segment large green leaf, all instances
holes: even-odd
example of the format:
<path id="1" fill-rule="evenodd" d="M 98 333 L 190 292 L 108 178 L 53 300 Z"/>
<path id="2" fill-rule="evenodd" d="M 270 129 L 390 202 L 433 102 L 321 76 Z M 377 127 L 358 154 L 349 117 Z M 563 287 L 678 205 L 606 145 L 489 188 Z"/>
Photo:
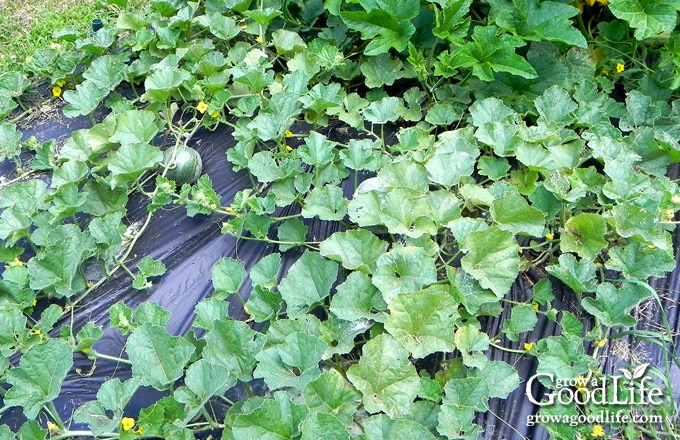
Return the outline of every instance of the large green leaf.
<path id="1" fill-rule="evenodd" d="M 415 367 L 410 363 L 406 349 L 402 346 L 391 336 L 387 334 L 381 334 L 370 340 L 363 346 L 362 355 L 358 363 L 350 367 L 347 371 L 347 377 L 354 386 L 361 392 L 365 409 L 370 413 L 384 412 L 391 417 L 399 417 L 409 413 L 417 394 L 420 383 Z"/>
<path id="2" fill-rule="evenodd" d="M 250 439 L 273 440 L 291 439 L 298 438 L 300 426 L 308 411 L 303 405 L 292 403 L 290 394 L 286 392 L 276 392 L 273 398 L 263 399 L 260 405 L 250 411 L 238 415 L 233 422 L 232 430 L 235 439 Z"/>
<path id="3" fill-rule="evenodd" d="M 440 134 L 438 142 L 434 146 L 434 155 L 426 162 L 425 167 L 429 173 L 429 177 L 432 182 L 447 186 L 452 186 L 458 184 L 463 177 L 471 175 L 480 152 L 469 130 L 457 130 Z"/>
<path id="4" fill-rule="evenodd" d="M 595 268 L 593 263 L 589 260 L 584 259 L 579 261 L 571 254 L 561 254 L 558 259 L 558 264 L 546 266 L 546 271 L 551 275 L 557 278 L 577 293 L 592 292 L 596 291 Z"/>
<path id="5" fill-rule="evenodd" d="M 473 41 L 466 44 L 451 52 L 443 52 L 435 68 L 435 74 L 439 71 L 443 73 L 454 71 L 461 68 L 471 68 L 474 75 L 484 81 L 493 81 L 495 72 L 504 72 L 530 79 L 537 77 L 537 73 L 528 61 L 523 57 L 515 53 L 514 48 L 526 45 L 520 38 L 499 32 L 499 28 L 495 26 L 479 26 L 474 29 L 472 37 Z"/>
<path id="6" fill-rule="evenodd" d="M 438 419 L 437 431 L 449 438 L 476 438 L 481 432 L 481 428 L 472 422 L 476 411 L 482 411 L 487 402 L 490 395 L 488 384 L 477 378 L 457 378 L 447 381 L 445 388 L 445 393 Z"/>
<path id="7" fill-rule="evenodd" d="M 245 278 L 248 276 L 243 266 L 239 261 L 232 258 L 225 257 L 221 259 L 213 266 L 212 273 L 212 280 L 216 295 L 223 298 L 238 291 Z"/>
<path id="8" fill-rule="evenodd" d="M 642 301 L 656 295 L 649 285 L 642 283 L 625 283 L 618 289 L 610 283 L 601 283 L 597 289 L 595 299 L 589 297 L 582 300 L 582 305 L 584 309 L 594 316 L 598 318 L 603 325 L 610 327 L 634 327 L 637 319 L 627 314 L 632 308 L 636 306 Z"/>
<path id="9" fill-rule="evenodd" d="M 611 0 L 609 3 L 609 9 L 616 17 L 627 21 L 635 31 L 634 35 L 637 40 L 641 40 L 652 37 L 664 32 L 672 32 L 675 28 L 677 24 L 677 11 L 680 10 L 680 3 L 676 0 Z"/>
<path id="10" fill-rule="evenodd" d="M 653 276 L 658 277 L 664 276 L 666 272 L 673 270 L 675 266 L 675 260 L 672 253 L 655 247 L 651 247 L 642 243 L 630 242 L 625 248 L 615 247 L 608 251 L 609 258 L 605 264 L 608 269 L 620 271 L 627 278 L 646 279 Z"/>
<path id="11" fill-rule="evenodd" d="M 467 254 L 462 258 L 461 263 L 464 270 L 478 280 L 482 287 L 490 289 L 499 297 L 505 296 L 509 291 L 519 272 L 519 248 L 513 235 L 496 227 L 492 227 L 484 231 L 472 232 L 466 237 L 465 246 L 468 250 Z"/>
<path id="12" fill-rule="evenodd" d="M 453 351 L 456 347 L 454 343 L 454 324 L 458 317 L 458 305 L 447 288 L 440 286 L 435 286 L 418 292 L 398 295 L 389 303 L 389 315 L 385 323 L 385 329 L 393 336 L 411 353 L 413 358 L 422 358 L 437 351 L 446 352 Z"/>
<path id="13" fill-rule="evenodd" d="M 3 398 L 5 406 L 22 406 L 24 415 L 29 419 L 36 418 L 43 405 L 52 401 L 59 395 L 62 384 L 73 363 L 72 347 L 66 342 L 59 339 L 50 339 L 29 349 L 23 356 L 18 366 L 10 369 L 6 377 L 8 383 L 13 386 L 5 393 Z"/>
<path id="14" fill-rule="evenodd" d="M 361 394 L 356 390 L 335 370 L 331 370 L 325 372 L 315 380 L 309 383 L 305 388 L 302 395 L 307 406 L 311 411 L 334 414 L 342 422 L 347 426 L 352 426 L 354 413 L 358 410 L 357 409 L 361 400 Z"/>
<path id="15" fill-rule="evenodd" d="M 537 373 L 552 374 L 554 378 L 566 379 L 570 379 L 580 375 L 585 375 L 589 369 L 598 364 L 598 361 L 591 356 L 584 353 L 583 341 L 580 336 L 567 334 L 560 336 L 551 336 L 538 341 L 535 348 L 538 353 L 538 362 Z"/>
<path id="16" fill-rule="evenodd" d="M 286 276 L 279 284 L 279 291 L 287 305 L 287 313 L 290 318 L 301 316 L 310 310 L 330 294 L 330 290 L 338 275 L 338 267 L 337 263 L 323 258 L 319 253 L 307 251 L 290 268 Z"/>
<path id="17" fill-rule="evenodd" d="M 217 364 L 211 364 L 204 359 L 200 359 L 187 368 L 184 382 L 186 386 L 175 391 L 174 395 L 177 401 L 185 404 L 186 416 L 183 423 L 189 422 L 201 411 L 208 400 L 217 395 L 221 395 L 236 384 L 236 377 L 225 366 Z"/>
<path id="18" fill-rule="evenodd" d="M 294 332 L 286 336 L 283 343 L 264 350 L 256 355 L 258 363 L 253 373 L 254 377 L 263 379 L 270 390 L 292 387 L 302 391 L 308 383 L 319 377 L 321 373 L 319 363 L 328 346 L 325 342 L 314 336 L 310 336 L 300 332 Z"/>
<path id="19" fill-rule="evenodd" d="M 427 429 L 422 425 L 412 420 L 400 419 L 393 419 L 384 414 L 372 416 L 365 420 L 363 424 L 365 436 L 365 440 L 435 440 L 435 436 Z"/>
<path id="20" fill-rule="evenodd" d="M 377 266 L 372 279 L 373 284 L 381 291 L 385 302 L 389 303 L 397 294 L 420 291 L 423 286 L 436 282 L 436 272 L 434 259 L 426 254 L 423 248 L 413 246 L 405 247 L 399 246 L 380 256 L 376 262 Z"/>
<path id="21" fill-rule="evenodd" d="M 83 115 L 88 115 L 94 111 L 105 97 L 109 94 L 109 90 L 99 86 L 90 80 L 86 80 L 76 86 L 75 90 L 68 90 L 64 92 L 63 97 L 65 101 L 70 103 L 63 108 L 64 115 L 71 118 Z"/>
<path id="22" fill-rule="evenodd" d="M 583 258 L 592 260 L 600 251 L 608 245 L 607 241 L 604 237 L 607 231 L 606 222 L 605 218 L 600 215 L 592 213 L 580 213 L 575 216 L 568 219 L 564 226 L 564 233 L 561 237 L 560 247 L 565 252 L 573 252 Z"/>
<path id="23" fill-rule="evenodd" d="M 109 139 L 110 142 L 117 142 L 125 145 L 138 144 L 146 144 L 150 142 L 158 132 L 157 122 L 157 118 L 151 111 L 145 110 L 129 110 L 117 116 L 116 121 L 115 129 L 112 135 Z"/>
<path id="24" fill-rule="evenodd" d="M 112 156 L 109 162 L 108 166 L 111 173 L 111 190 L 122 187 L 126 184 L 136 179 L 144 172 L 155 168 L 163 159 L 163 153 L 156 147 L 146 144 L 141 144 L 135 145 L 129 144 L 125 144 L 118 149 Z"/>
<path id="25" fill-rule="evenodd" d="M 539 41 L 558 41 L 571 45 L 585 48 L 587 44 L 586 39 L 572 23 L 571 18 L 579 13 L 578 9 L 567 4 L 551 1 L 518 0 L 506 1 L 495 0 L 490 2 L 493 8 L 492 14 L 497 25 L 511 31 L 528 40 Z"/>
<path id="26" fill-rule="evenodd" d="M 518 192 L 514 191 L 508 191 L 500 198 L 493 201 L 490 208 L 490 213 L 493 220 L 497 222 L 500 229 L 508 231 L 514 234 L 525 234 L 536 237 L 542 237 L 546 227 L 545 222 L 545 214 L 539 210 L 530 206 L 524 197 Z"/>
<path id="27" fill-rule="evenodd" d="M 371 319 L 378 322 L 382 322 L 386 319 L 384 311 L 387 309 L 387 305 L 383 299 L 381 292 L 372 284 L 369 276 L 362 272 L 355 271 L 349 274 L 343 283 L 339 284 L 336 288 L 336 293 L 332 298 L 330 306 L 330 310 L 339 318 L 349 321 L 354 321 L 360 319 Z"/>
<path id="28" fill-rule="evenodd" d="M 162 327 L 146 324 L 132 332 L 127 341 L 126 350 L 131 362 L 134 376 L 138 378 L 142 384 L 152 386 L 158 389 L 163 389 L 177 380 L 183 375 L 184 369 L 196 348 L 184 338 L 177 336 L 172 336 Z"/>
<path id="29" fill-rule="evenodd" d="M 343 232 L 337 232 L 332 235 L 321 243 L 319 249 L 321 255 L 327 258 L 341 263 L 345 269 L 356 270 L 366 273 L 372 273 L 375 269 L 377 259 L 387 250 L 388 244 L 370 232 L 363 229 Z"/>
<path id="30" fill-rule="evenodd" d="M 205 336 L 206 345 L 203 352 L 203 358 L 208 362 L 225 366 L 233 376 L 245 382 L 252 380 L 252 372 L 256 363 L 255 356 L 262 348 L 264 341 L 260 333 L 253 330 L 245 323 L 231 319 L 214 321 L 212 329 Z"/>

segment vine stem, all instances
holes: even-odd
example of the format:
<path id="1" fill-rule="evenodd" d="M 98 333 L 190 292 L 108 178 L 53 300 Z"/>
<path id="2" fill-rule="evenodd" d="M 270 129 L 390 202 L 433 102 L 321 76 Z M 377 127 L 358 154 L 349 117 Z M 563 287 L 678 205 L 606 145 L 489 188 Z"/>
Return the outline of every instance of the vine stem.
<path id="1" fill-rule="evenodd" d="M 489 345 L 502 351 L 512 353 L 523 354 L 527 354 L 526 350 L 512 349 L 501 346 L 490 341 L 489 340 Z"/>

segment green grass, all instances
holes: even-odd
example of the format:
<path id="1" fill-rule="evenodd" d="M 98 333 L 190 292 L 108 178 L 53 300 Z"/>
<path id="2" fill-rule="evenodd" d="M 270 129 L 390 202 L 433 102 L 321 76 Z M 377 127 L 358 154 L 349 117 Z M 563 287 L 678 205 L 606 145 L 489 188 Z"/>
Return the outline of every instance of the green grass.
<path id="1" fill-rule="evenodd" d="M 95 17 L 104 20 L 115 20 L 115 11 L 100 0 L 0 0 L 0 26 L 3 30 L 0 34 L 0 71 L 9 70 L 21 70 L 26 58 L 30 56 L 38 49 L 48 47 L 53 44 L 63 44 L 52 37 L 53 32 L 69 26 L 84 30 L 90 27 L 90 23 Z M 145 0 L 134 0 L 129 2 L 129 8 L 141 8 L 149 1 Z"/>

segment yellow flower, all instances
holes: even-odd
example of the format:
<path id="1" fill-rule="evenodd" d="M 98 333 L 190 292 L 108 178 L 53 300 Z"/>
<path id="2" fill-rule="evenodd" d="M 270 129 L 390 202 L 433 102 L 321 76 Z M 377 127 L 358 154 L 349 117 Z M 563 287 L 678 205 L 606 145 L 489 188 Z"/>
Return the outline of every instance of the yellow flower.
<path id="1" fill-rule="evenodd" d="M 587 379 L 582 376 L 578 376 L 574 379 L 574 383 L 576 388 L 579 392 L 584 393 L 587 391 Z"/>
<path id="2" fill-rule="evenodd" d="M 202 101 L 200 101 L 196 106 L 197 111 L 202 114 L 206 112 L 208 108 L 208 104 Z"/>
<path id="3" fill-rule="evenodd" d="M 604 437 L 605 433 L 604 429 L 601 424 L 600 426 L 598 423 L 598 425 L 594 425 L 592 430 L 591 435 L 593 437 Z"/>
<path id="4" fill-rule="evenodd" d="M 32 306 L 36 306 L 37 304 L 37 299 L 34 299 L 32 302 Z"/>
<path id="5" fill-rule="evenodd" d="M 287 145 L 285 145 L 286 152 L 287 151 L 289 152 L 293 150 L 293 148 L 291 146 Z"/>
<path id="6" fill-rule="evenodd" d="M 548 233 L 544 235 L 547 240 L 553 240 L 554 238 L 554 234 L 552 233 Z"/>
<path id="7" fill-rule="evenodd" d="M 534 303 L 532 307 L 535 312 L 538 312 L 539 310 L 539 305 L 538 303 Z"/>
<path id="8" fill-rule="evenodd" d="M 138 435 L 141 435 L 143 431 L 143 428 L 141 426 L 134 432 Z"/>
<path id="9" fill-rule="evenodd" d="M 524 343 L 524 349 L 525 351 L 529 351 L 533 348 L 534 344 L 532 343 Z"/>
<path id="10" fill-rule="evenodd" d="M 33 329 L 32 332 L 33 334 L 40 335 L 41 333 L 42 332 L 38 329 Z"/>
<path id="11" fill-rule="evenodd" d="M 11 262 L 7 264 L 9 265 L 7 266 L 14 267 L 22 267 L 26 264 L 17 257 Z"/>
<path id="12" fill-rule="evenodd" d="M 50 421 L 47 421 L 47 427 L 50 434 L 53 435 L 57 434 L 59 431 L 59 426 L 54 423 Z"/>
<path id="13" fill-rule="evenodd" d="M 600 348 L 604 347 L 607 341 L 606 339 L 603 339 L 596 341 L 594 345 L 596 348 Z"/>
<path id="14" fill-rule="evenodd" d="M 262 36 L 257 36 L 255 40 L 258 44 L 262 44 L 263 42 L 264 41 Z"/>
<path id="15" fill-rule="evenodd" d="M 62 88 L 66 85 L 66 81 L 62 79 L 56 82 L 56 84 L 58 87 L 62 87 Z"/>
<path id="16" fill-rule="evenodd" d="M 617 63 L 616 68 L 616 72 L 618 73 L 622 73 L 625 69 L 625 65 L 621 63 Z"/>
<path id="17" fill-rule="evenodd" d="M 293 135 L 293 134 L 290 130 L 286 130 L 284 134 L 285 137 L 288 138 L 292 137 Z"/>
<path id="18" fill-rule="evenodd" d="M 213 118 L 218 118 L 220 116 L 220 112 L 218 111 L 216 111 L 211 114 L 212 119 Z"/>
<path id="19" fill-rule="evenodd" d="M 121 420 L 121 426 L 124 431 L 128 431 L 132 429 L 135 425 L 135 419 L 130 417 L 123 417 Z"/>
<path id="20" fill-rule="evenodd" d="M 62 88 L 58 86 L 53 86 L 51 90 L 53 96 L 56 97 L 60 97 L 62 93 Z"/>

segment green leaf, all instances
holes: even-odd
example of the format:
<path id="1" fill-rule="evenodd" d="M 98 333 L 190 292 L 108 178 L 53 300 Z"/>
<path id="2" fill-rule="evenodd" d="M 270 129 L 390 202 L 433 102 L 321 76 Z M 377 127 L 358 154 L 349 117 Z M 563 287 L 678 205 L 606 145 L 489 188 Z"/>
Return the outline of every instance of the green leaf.
<path id="1" fill-rule="evenodd" d="M 286 276 L 279 284 L 279 291 L 287 306 L 287 314 L 291 319 L 305 314 L 330 294 L 330 290 L 338 275 L 338 266 L 335 262 L 324 259 L 319 253 L 307 251 L 290 267 Z"/>
<path id="2" fill-rule="evenodd" d="M 34 346 L 25 352 L 18 366 L 10 369 L 6 377 L 7 382 L 13 386 L 3 396 L 4 404 L 8 407 L 21 406 L 24 414 L 28 419 L 35 419 L 43 406 L 58 397 L 62 384 L 73 364 L 73 356 L 71 346 L 63 340 L 57 339 L 49 339 L 44 342 Z"/>
<path id="3" fill-rule="evenodd" d="M 214 321 L 212 329 L 206 333 L 205 339 L 206 345 L 203 352 L 203 358 L 212 364 L 225 366 L 233 376 L 244 382 L 252 381 L 252 372 L 256 363 L 255 356 L 262 348 L 264 341 L 260 333 L 253 330 L 246 324 L 229 318 L 221 321 Z"/>
<path id="4" fill-rule="evenodd" d="M 367 87 L 373 88 L 393 85 L 395 81 L 405 75 L 402 71 L 403 63 L 398 59 L 391 57 L 388 53 L 384 53 L 377 56 L 368 58 L 365 62 L 361 63 L 360 69 L 365 78 L 365 83 Z"/>
<path id="5" fill-rule="evenodd" d="M 579 14 L 579 10 L 572 6 L 562 3 L 551 1 L 538 2 L 530 0 L 499 1 L 495 0 L 491 2 L 493 10 L 492 15 L 499 26 L 512 31 L 528 40 L 537 41 L 556 41 L 565 43 L 569 45 L 585 48 L 587 43 L 585 38 L 572 22 L 571 18 Z"/>
<path id="6" fill-rule="evenodd" d="M 510 341 L 517 341 L 519 338 L 519 334 L 525 332 L 532 331 L 538 320 L 536 313 L 531 305 L 517 305 L 512 308 L 511 317 L 503 322 L 502 331 Z"/>
<path id="7" fill-rule="evenodd" d="M 290 244 L 279 243 L 279 249 L 283 252 L 295 247 L 303 244 L 306 240 L 306 236 L 309 228 L 300 219 L 295 218 L 287 220 L 278 227 L 277 233 L 279 241 L 290 243 Z"/>
<path id="8" fill-rule="evenodd" d="M 438 141 L 434 146 L 434 154 L 425 164 L 429 178 L 432 182 L 447 186 L 452 186 L 458 184 L 461 178 L 472 175 L 477 158 L 480 152 L 472 135 L 470 130 L 455 130 L 440 134 Z"/>
<path id="9" fill-rule="evenodd" d="M 623 202 L 615 205 L 612 209 L 612 216 L 614 220 L 615 227 L 619 235 L 626 238 L 632 238 L 655 246 L 664 250 L 668 249 L 668 234 L 657 221 L 655 213 L 642 207 L 636 206 L 631 203 Z"/>
<path id="10" fill-rule="evenodd" d="M 305 204 L 302 209 L 301 213 L 304 218 L 310 218 L 317 217 L 321 220 L 336 221 L 342 220 L 347 213 L 347 207 L 348 201 L 343 197 L 343 193 L 340 187 L 332 185 L 326 185 L 312 189 L 305 199 Z"/>
<path id="11" fill-rule="evenodd" d="M 599 319 L 602 324 L 609 327 L 633 327 L 636 323 L 636 319 L 626 313 L 646 299 L 655 296 L 655 292 L 647 284 L 640 282 L 633 283 L 623 283 L 621 288 L 618 289 L 610 283 L 603 283 L 598 285 L 595 298 L 583 298 L 582 303 L 583 308 L 592 315 Z"/>
<path id="12" fill-rule="evenodd" d="M 384 414 L 380 414 L 370 417 L 363 422 L 365 438 L 373 440 L 435 440 L 435 436 L 427 429 L 422 425 L 412 420 L 398 419 L 393 419 Z"/>
<path id="13" fill-rule="evenodd" d="M 144 88 L 145 92 L 143 96 L 144 100 L 148 101 L 165 102 L 180 86 L 191 78 L 191 74 L 185 70 L 169 66 L 164 66 L 161 68 L 157 68 L 146 77 L 144 83 Z"/>
<path id="14" fill-rule="evenodd" d="M 465 243 L 468 253 L 462 258 L 461 263 L 464 270 L 478 280 L 482 287 L 491 289 L 500 299 L 508 293 L 519 272 L 519 248 L 513 235 L 496 227 L 492 227 L 484 231 L 472 232 L 467 236 Z"/>
<path id="15" fill-rule="evenodd" d="M 650 0 L 646 1 L 630 0 L 610 0 L 608 7 L 613 15 L 620 19 L 627 21 L 635 31 L 634 36 L 638 41 L 655 36 L 664 32 L 673 32 L 677 24 L 677 11 L 680 10 L 680 4 L 674 0 Z"/>
<path id="16" fill-rule="evenodd" d="M 257 378 L 263 378 L 269 389 L 274 390 L 287 387 L 292 387 L 302 391 L 308 383 L 318 378 L 321 373 L 319 363 L 328 347 L 326 343 L 317 337 L 307 335 L 301 332 L 294 332 L 286 336 L 283 343 L 262 351 L 255 356 L 258 363 L 252 375 Z"/>
<path id="17" fill-rule="evenodd" d="M 393 13 L 386 10 L 374 10 L 369 12 L 360 11 L 352 12 L 341 12 L 340 16 L 349 29 L 355 30 L 361 33 L 362 39 L 371 41 L 364 50 L 364 54 L 368 56 L 374 56 L 386 53 L 392 48 L 401 51 L 405 50 L 410 38 L 415 32 L 415 26 L 408 20 L 413 17 L 402 19 L 396 17 Z M 407 1 L 402 4 L 413 4 L 413 1 Z"/>
<path id="18" fill-rule="evenodd" d="M 219 298 L 223 299 L 232 294 L 238 292 L 241 285 L 247 276 L 247 274 L 242 264 L 238 261 L 232 258 L 224 257 L 217 262 L 213 267 L 212 272 L 212 282 L 215 289 L 215 296 Z"/>
<path id="19" fill-rule="evenodd" d="M 127 341 L 126 351 L 132 364 L 133 375 L 139 379 L 142 384 L 151 386 L 160 390 L 164 389 L 182 376 L 186 365 L 196 349 L 192 344 L 182 337 L 172 336 L 162 327 L 145 324 L 132 332 Z"/>
<path id="20" fill-rule="evenodd" d="M 87 423 L 89 427 L 95 435 L 101 435 L 107 432 L 115 431 L 118 427 L 126 406 L 140 386 L 139 381 L 134 378 L 129 379 L 123 382 L 117 378 L 105 381 L 101 386 L 97 392 L 97 400 L 89 402 L 77 409 L 74 415 L 74 420 L 80 423 Z"/>
<path id="21" fill-rule="evenodd" d="M 406 350 L 392 337 L 386 334 L 381 334 L 370 340 L 363 346 L 362 355 L 358 363 L 350 367 L 347 371 L 347 378 L 362 394 L 362 398 L 365 409 L 370 413 L 384 412 L 389 416 L 394 418 L 403 416 L 409 412 L 417 395 L 419 387 L 419 379 L 415 368 L 409 361 Z"/>
<path id="22" fill-rule="evenodd" d="M 286 392 L 276 392 L 273 398 L 263 399 L 260 405 L 248 412 L 240 414 L 235 418 L 232 428 L 234 438 L 242 439 L 280 440 L 298 438 L 300 426 L 308 411 L 304 406 L 292 403 L 290 394 Z"/>
<path id="23" fill-rule="evenodd" d="M 109 94 L 109 90 L 98 86 L 92 81 L 86 80 L 76 86 L 75 90 L 66 90 L 63 95 L 64 100 L 69 103 L 63 108 L 63 112 L 66 117 L 72 118 L 91 114 L 98 106 L 103 99 Z"/>
<path id="24" fill-rule="evenodd" d="M 146 144 L 133 145 L 131 144 L 125 144 L 114 153 L 109 161 L 108 167 L 111 172 L 111 190 L 121 187 L 135 180 L 144 172 L 155 168 L 163 159 L 163 153 L 156 147 Z"/>
<path id="25" fill-rule="evenodd" d="M 317 132 L 312 132 L 305 140 L 304 144 L 297 148 L 298 155 L 304 163 L 317 166 L 329 164 L 334 160 L 333 151 L 335 143 L 330 141 L 323 135 Z"/>
<path id="26" fill-rule="evenodd" d="M 451 52 L 446 51 L 440 55 L 440 59 L 435 65 L 435 71 L 454 71 L 461 68 L 472 68 L 472 72 L 475 76 L 484 81 L 493 81 L 495 72 L 505 72 L 528 79 L 532 79 L 538 76 L 536 72 L 526 59 L 516 54 L 514 48 L 526 45 L 520 38 L 499 32 L 498 26 L 476 26 L 472 36 L 473 41 Z"/>
<path id="27" fill-rule="evenodd" d="M 319 249 L 321 255 L 331 260 L 339 262 L 346 269 L 359 271 L 370 274 L 375 270 L 376 264 L 376 260 L 388 249 L 388 243 L 383 241 L 367 230 L 361 229 L 342 232 L 336 232 L 320 244 Z"/>
<path id="28" fill-rule="evenodd" d="M 350 440 L 348 431 L 339 419 L 334 415 L 326 413 L 312 413 L 306 418 L 301 427 L 301 440 L 316 440 L 320 439 L 337 440 Z"/>
<path id="29" fill-rule="evenodd" d="M 480 369 L 470 370 L 470 377 L 476 377 L 486 382 L 489 388 L 490 398 L 499 398 L 504 399 L 520 385 L 520 379 L 515 368 L 503 361 L 489 361 Z"/>
<path id="30" fill-rule="evenodd" d="M 592 292 L 596 291 L 595 266 L 590 260 L 583 259 L 578 262 L 572 254 L 561 254 L 558 259 L 558 264 L 546 266 L 546 271 L 551 275 L 557 278 L 577 293 Z"/>
<path id="31" fill-rule="evenodd" d="M 372 141 L 368 139 L 350 139 L 346 149 L 341 150 L 339 154 L 341 160 L 346 167 L 355 170 L 377 171 L 381 162 L 380 150 L 381 150 L 379 141 Z"/>
<path id="32" fill-rule="evenodd" d="M 476 411 L 482 411 L 488 400 L 490 394 L 487 382 L 475 378 L 455 378 L 448 381 L 444 389 L 445 393 L 438 419 L 437 431 L 449 438 L 476 438 L 482 432 L 480 427 L 473 422 Z"/>
<path id="33" fill-rule="evenodd" d="M 486 356 L 482 356 L 478 353 L 472 352 L 481 352 L 487 350 L 490 342 L 488 335 L 482 332 L 472 324 L 466 324 L 455 329 L 455 336 L 454 341 L 457 349 L 461 351 L 463 363 L 467 366 L 481 368 L 489 362 Z"/>
<path id="34" fill-rule="evenodd" d="M 278 29 L 272 33 L 272 41 L 279 54 L 286 53 L 307 48 L 307 45 L 297 32 L 290 31 L 283 29 Z"/>
<path id="35" fill-rule="evenodd" d="M 117 142 L 124 145 L 141 144 L 146 144 L 150 142 L 158 132 L 157 122 L 157 118 L 151 111 L 145 110 L 129 110 L 117 116 L 114 131 L 108 142 Z"/>
<path id="36" fill-rule="evenodd" d="M 624 277 L 634 279 L 646 279 L 650 277 L 663 277 L 668 272 L 673 270 L 675 266 L 675 262 L 672 252 L 667 251 L 646 245 L 642 243 L 632 242 L 623 248 L 617 247 L 611 248 L 608 252 L 609 258 L 605 264 L 608 269 L 614 270 L 622 272 Z"/>
<path id="37" fill-rule="evenodd" d="M 52 230 L 47 239 L 51 241 L 44 252 L 30 259 L 27 264 L 28 271 L 30 278 L 30 288 L 37 290 L 45 289 L 52 292 L 59 297 L 68 297 L 85 288 L 85 283 L 79 270 L 82 262 L 90 255 L 91 250 L 94 246 L 93 241 L 88 235 L 84 234 L 74 225 L 68 225 Z"/>
<path id="38" fill-rule="evenodd" d="M 330 306 L 330 310 L 338 317 L 351 322 L 360 319 L 371 319 L 378 322 L 384 322 L 387 306 L 380 292 L 371 282 L 369 276 L 361 272 L 351 272 L 344 281 L 336 287 L 336 293 L 332 298 Z"/>
<path id="39" fill-rule="evenodd" d="M 376 124 L 384 124 L 398 120 L 398 110 L 402 104 L 398 97 L 384 97 L 379 100 L 371 102 L 368 106 L 363 109 L 363 115 L 366 121 Z"/>
<path id="40" fill-rule="evenodd" d="M 277 284 L 277 278 L 281 265 L 281 255 L 278 253 L 274 253 L 264 257 L 253 266 L 250 272 L 250 277 L 253 284 L 268 289 L 273 289 Z"/>
<path id="41" fill-rule="evenodd" d="M 183 423 L 186 423 L 193 419 L 203 408 L 210 398 L 214 396 L 223 394 L 237 383 L 236 379 L 226 367 L 209 363 L 204 359 L 200 359 L 187 368 L 184 382 L 187 388 L 191 393 L 181 397 L 179 392 L 183 389 L 175 390 L 175 398 L 180 402 L 185 404 L 186 416 Z"/>
<path id="42" fill-rule="evenodd" d="M 551 336 L 540 340 L 536 343 L 536 347 L 538 362 L 537 373 L 553 374 L 555 378 L 566 379 L 570 379 L 580 375 L 585 375 L 589 369 L 597 365 L 598 361 L 591 356 L 584 353 L 583 341 L 580 335 L 573 335 L 567 334 L 560 336 Z"/>
<path id="43" fill-rule="evenodd" d="M 22 137 L 22 133 L 16 129 L 16 125 L 3 122 L 0 126 L 0 161 L 3 161 L 8 158 L 13 158 L 19 155 L 21 151 L 21 146 L 20 142 Z"/>
<path id="44" fill-rule="evenodd" d="M 490 213 L 493 220 L 497 222 L 500 229 L 508 231 L 514 234 L 525 234 L 536 237 L 542 237 L 546 227 L 544 213 L 537 209 L 530 206 L 524 197 L 516 191 L 508 191 L 500 198 L 493 201 L 490 208 Z"/>
<path id="45" fill-rule="evenodd" d="M 83 74 L 83 78 L 91 82 L 101 89 L 113 90 L 122 82 L 125 77 L 126 65 L 125 63 L 127 56 L 121 56 L 105 55 L 94 60 Z"/>
<path id="46" fill-rule="evenodd" d="M 377 267 L 372 279 L 373 284 L 379 289 L 385 302 L 389 304 L 394 297 L 400 294 L 420 291 L 423 286 L 436 282 L 437 278 L 434 259 L 426 254 L 424 248 L 412 246 L 407 247 L 397 246 L 389 252 L 380 256 L 376 262 Z"/>
<path id="47" fill-rule="evenodd" d="M 608 241 L 604 239 L 607 230 L 605 218 L 600 215 L 592 213 L 580 213 L 568 219 L 564 226 L 564 232 L 561 236 L 560 246 L 563 252 L 573 252 L 585 259 L 594 259 L 599 253 L 604 248 L 608 245 Z"/>
<path id="48" fill-rule="evenodd" d="M 437 351 L 450 352 L 457 348 L 454 343 L 454 332 L 453 325 L 459 317 L 457 303 L 446 287 L 440 286 L 434 286 L 416 293 L 398 295 L 389 303 L 389 314 L 385 323 L 385 329 L 409 351 L 414 358 L 422 358 Z"/>
<path id="49" fill-rule="evenodd" d="M 306 386 L 302 393 L 305 403 L 310 410 L 314 412 L 334 414 L 345 426 L 352 426 L 354 413 L 358 410 L 357 409 L 361 400 L 361 394 L 355 389 L 335 370 L 329 370 L 324 373 Z"/>

